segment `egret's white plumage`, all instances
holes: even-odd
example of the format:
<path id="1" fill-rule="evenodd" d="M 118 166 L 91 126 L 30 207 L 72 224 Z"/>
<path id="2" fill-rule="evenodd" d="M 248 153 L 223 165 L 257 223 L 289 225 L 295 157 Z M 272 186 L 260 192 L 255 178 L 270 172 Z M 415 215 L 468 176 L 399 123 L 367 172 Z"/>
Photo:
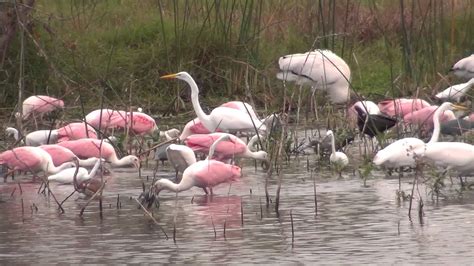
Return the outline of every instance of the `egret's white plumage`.
<path id="1" fill-rule="evenodd" d="M 308 85 L 315 89 L 320 89 L 326 91 L 330 99 L 334 103 L 345 103 L 349 98 L 349 83 L 351 76 L 350 68 L 344 60 L 329 50 L 316 50 L 311 52 L 286 55 L 279 58 L 279 67 L 281 72 L 276 75 L 279 80 L 292 81 L 299 85 Z"/>
<path id="2" fill-rule="evenodd" d="M 434 163 L 437 166 L 444 168 L 448 170 L 452 170 L 456 171 L 459 175 L 464 176 L 472 176 L 474 173 L 474 146 L 470 144 L 459 142 L 434 142 L 426 144 L 425 148 L 423 152 L 423 158 Z"/>
<path id="3" fill-rule="evenodd" d="M 330 160 L 331 164 L 334 164 L 339 166 L 343 168 L 344 167 L 348 165 L 349 161 L 349 160 L 346 154 L 342 152 L 337 152 L 335 148 L 335 140 L 334 133 L 330 130 L 328 130 L 326 134 L 327 137 L 328 135 L 331 139 L 331 144 L 332 152 L 330 156 Z"/>
<path id="4" fill-rule="evenodd" d="M 405 166 L 412 167 L 416 166 L 416 160 L 424 156 L 425 148 L 425 143 L 421 139 L 410 137 L 398 140 L 379 151 L 377 153 L 373 159 L 373 163 L 378 166 L 382 165 L 390 168 L 403 167 Z M 434 127 L 432 136 L 428 143 L 435 143 L 438 141 L 440 130 L 440 116 L 444 111 L 454 109 L 461 109 L 461 107 L 455 106 L 449 102 L 445 102 L 436 110 L 433 116 L 433 121 Z"/>
<path id="5" fill-rule="evenodd" d="M 456 76 L 461 77 L 466 79 L 470 79 L 474 78 L 474 54 L 471 54 L 473 55 L 464 58 L 458 61 L 451 69 L 451 71 L 453 71 Z"/>
<path id="6" fill-rule="evenodd" d="M 468 82 L 455 85 L 449 87 L 443 91 L 437 94 L 436 95 L 437 98 L 443 100 L 453 100 L 459 102 L 461 98 L 465 95 L 474 84 L 474 78 L 471 78 Z"/>
<path id="7" fill-rule="evenodd" d="M 202 123 L 210 132 L 214 132 L 219 129 L 225 132 L 235 132 L 240 131 L 249 132 L 255 132 L 255 127 L 259 130 L 265 130 L 266 128 L 264 124 L 259 120 L 253 118 L 240 110 L 224 106 L 220 106 L 212 110 L 209 115 L 205 114 L 200 105 L 199 100 L 199 89 L 193 78 L 186 72 L 179 72 L 179 73 L 162 76 L 161 79 L 180 79 L 188 83 L 191 89 L 191 98 L 194 110 L 197 116 Z"/>

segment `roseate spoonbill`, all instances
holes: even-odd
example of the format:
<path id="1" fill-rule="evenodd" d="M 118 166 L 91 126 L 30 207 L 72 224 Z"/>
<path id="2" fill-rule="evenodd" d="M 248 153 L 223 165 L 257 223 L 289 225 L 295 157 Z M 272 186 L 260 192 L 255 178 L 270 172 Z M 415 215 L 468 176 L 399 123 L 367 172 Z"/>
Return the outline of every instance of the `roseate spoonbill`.
<path id="1" fill-rule="evenodd" d="M 451 110 L 445 108 L 441 108 L 437 106 L 429 106 L 420 110 L 410 113 L 406 114 L 403 118 L 404 123 L 407 124 L 416 125 L 424 129 L 425 131 L 433 129 L 434 123 L 434 113 L 439 110 L 443 110 L 439 115 L 439 121 L 443 122 L 455 119 L 456 118 L 454 114 Z"/>
<path id="2" fill-rule="evenodd" d="M 51 144 L 47 145 L 42 145 L 38 147 L 46 151 L 52 157 L 54 165 L 58 166 L 66 162 L 69 162 L 78 159 L 79 166 L 89 167 L 94 165 L 98 159 L 94 157 L 83 160 L 78 158 L 72 151 L 62 146 L 55 144 Z"/>
<path id="3" fill-rule="evenodd" d="M 474 78 L 471 78 L 468 82 L 455 85 L 449 87 L 443 91 L 437 94 L 436 95 L 437 98 L 441 100 L 447 101 L 448 100 L 453 100 L 457 102 L 460 102 L 461 98 L 465 96 L 465 95 L 474 84 Z"/>
<path id="4" fill-rule="evenodd" d="M 61 183 L 62 184 L 69 184 L 74 182 L 74 174 L 77 172 L 76 178 L 77 182 L 82 182 L 90 179 L 94 177 L 101 164 L 101 162 L 105 160 L 103 159 L 99 160 L 98 158 L 89 174 L 88 170 L 86 168 L 80 167 L 77 164 L 77 168 L 69 168 L 61 171 L 53 175 L 48 176 L 48 181 Z"/>
<path id="5" fill-rule="evenodd" d="M 118 127 L 120 121 L 125 120 L 127 116 L 127 112 L 125 111 L 109 109 L 98 109 L 91 112 L 85 116 L 85 121 L 92 126 L 98 129 L 100 128 L 102 132 L 106 130 L 106 129 L 110 129 Z"/>
<path id="6" fill-rule="evenodd" d="M 337 152 L 335 148 L 335 141 L 334 134 L 332 130 L 328 130 L 326 134 L 329 138 L 330 136 L 331 140 L 332 151 L 329 160 L 330 158 L 330 163 L 335 166 L 339 173 L 340 176 L 341 174 L 342 169 L 348 165 L 349 161 L 349 160 L 346 154 L 342 152 Z"/>
<path id="7" fill-rule="evenodd" d="M 378 103 L 381 112 L 393 117 L 394 116 L 403 117 L 407 114 L 415 111 L 420 110 L 426 107 L 431 106 L 429 103 L 424 100 L 420 99 L 413 99 L 399 98 L 397 99 L 390 99 L 384 100 Z"/>
<path id="8" fill-rule="evenodd" d="M 150 116 L 144 113 L 138 112 L 126 112 L 126 120 L 121 120 L 118 126 L 125 129 L 128 128 L 132 131 L 131 132 L 137 135 L 141 135 L 150 134 L 158 130 L 155 120 Z"/>
<path id="9" fill-rule="evenodd" d="M 207 188 L 210 188 L 212 193 L 212 187 L 216 186 L 222 183 L 236 181 L 241 177 L 241 169 L 240 167 L 207 158 L 206 160 L 199 161 L 189 166 L 183 173 L 182 178 L 179 184 L 174 183 L 168 179 L 160 179 L 153 184 L 151 191 L 156 198 L 161 190 L 167 190 L 177 192 L 188 190 L 194 186 L 202 188 L 207 193 Z M 223 140 L 229 140 L 229 136 L 224 134 L 211 148 L 209 154 L 212 156 L 213 151 L 218 143 Z"/>
<path id="10" fill-rule="evenodd" d="M 227 107 L 217 107 L 211 111 L 210 115 L 206 115 L 202 109 L 199 102 L 199 90 L 197 85 L 191 76 L 186 72 L 179 72 L 179 73 L 162 76 L 161 79 L 180 79 L 186 82 L 190 86 L 191 92 L 191 98 L 194 110 L 197 116 L 207 130 L 214 132 L 219 129 L 225 132 L 247 131 L 254 132 L 256 128 L 263 131 L 267 128 L 265 126 L 259 119 L 255 119 L 239 110 Z"/>
<path id="11" fill-rule="evenodd" d="M 330 100 L 334 103 L 344 103 L 348 101 L 350 96 L 349 91 L 349 81 L 351 78 L 351 72 L 349 67 L 344 60 L 329 50 L 321 50 L 317 49 L 314 51 L 305 53 L 291 54 L 279 58 L 279 67 L 281 72 L 277 74 L 277 79 L 288 81 L 294 81 L 299 85 L 309 85 L 314 89 L 320 89 L 327 92 Z"/>
<path id="12" fill-rule="evenodd" d="M 25 137 L 25 144 L 28 146 L 38 146 L 50 143 L 56 143 L 58 139 L 58 131 L 56 130 L 38 130 L 27 134 Z M 13 135 L 16 141 L 20 140 L 19 139 L 19 133 L 17 129 L 11 127 L 7 127 L 6 130 L 7 135 Z"/>
<path id="13" fill-rule="evenodd" d="M 398 140 L 377 152 L 373 159 L 373 163 L 378 166 L 382 165 L 391 168 L 402 167 L 407 166 L 412 167 L 416 166 L 416 159 L 422 157 L 424 152 L 425 144 L 423 141 L 417 138 L 410 137 Z M 446 102 L 440 106 L 433 116 L 433 121 L 434 127 L 432 136 L 428 143 L 433 143 L 438 141 L 440 126 L 439 117 L 445 110 L 454 109 L 462 110 L 466 108 L 454 105 L 448 102 Z"/>
<path id="14" fill-rule="evenodd" d="M 460 60 L 450 69 L 456 76 L 467 79 L 471 79 L 474 78 L 474 54 L 471 55 Z"/>
<path id="15" fill-rule="evenodd" d="M 253 152 L 247 145 L 244 141 L 237 137 L 233 135 L 227 133 L 215 132 L 217 133 L 205 134 L 197 134 L 189 136 L 185 140 L 185 144 L 189 147 L 195 152 L 199 151 L 200 152 L 208 153 L 211 146 L 213 146 L 216 141 L 226 135 L 227 135 L 229 140 L 222 140 L 217 144 L 215 146 L 214 157 L 210 157 L 221 161 L 231 159 L 235 157 L 238 158 L 252 158 L 257 160 L 268 161 L 268 154 L 264 151 L 259 151 Z"/>
<path id="16" fill-rule="evenodd" d="M 166 154 L 171 166 L 175 169 L 177 178 L 179 172 L 183 173 L 185 169 L 197 162 L 196 157 L 194 151 L 190 148 L 188 146 L 176 144 L 170 144 L 166 149 Z"/>
<path id="17" fill-rule="evenodd" d="M 114 149 L 111 144 L 101 140 L 88 138 L 90 139 L 82 139 L 62 142 L 58 144 L 69 149 L 80 158 L 84 158 L 85 159 L 93 157 L 100 158 L 104 158 L 108 162 L 114 167 L 121 167 L 130 165 L 139 168 L 141 164 L 137 156 L 131 155 L 126 156 L 120 159 L 119 160 Z"/>
<path id="18" fill-rule="evenodd" d="M 23 101 L 22 110 L 22 119 L 27 119 L 31 114 L 36 113 L 42 114 L 50 112 L 58 108 L 63 108 L 65 103 L 61 100 L 49 96 L 41 95 L 36 95 L 29 97 Z M 16 113 L 16 116 L 19 117 L 21 113 Z"/>
<path id="19" fill-rule="evenodd" d="M 18 147 L 11 150 L 8 150 L 0 154 L 0 164 L 6 164 L 8 168 L 12 169 L 12 171 L 18 170 L 25 171 L 30 171 L 35 174 L 41 172 L 48 174 L 54 174 L 58 172 L 67 168 L 73 167 L 76 165 L 71 162 L 67 162 L 57 167 L 55 166 L 51 157 L 47 152 L 40 148 L 36 147 L 24 146 L 26 147 Z"/>
<path id="20" fill-rule="evenodd" d="M 155 120 L 150 116 L 140 111 L 136 112 L 128 112 L 119 110 L 107 109 L 100 109 L 90 112 L 85 118 L 86 122 L 98 129 L 100 125 L 101 130 L 120 128 L 124 129 L 129 128 L 133 134 L 140 135 L 151 134 L 158 130 Z M 159 131 L 160 136 L 168 138 L 174 138 L 174 135 L 179 135 L 179 133 L 176 133 L 177 129 L 171 129 L 167 131 Z"/>
<path id="21" fill-rule="evenodd" d="M 58 142 L 60 142 L 85 138 L 93 138 L 97 139 L 98 138 L 97 133 L 93 127 L 84 122 L 77 122 L 73 123 L 70 123 L 58 129 Z"/>
<path id="22" fill-rule="evenodd" d="M 382 114 L 367 114 L 367 112 L 357 105 L 353 107 L 357 113 L 357 124 L 360 131 L 365 134 L 372 138 L 373 137 L 393 127 L 397 122 L 397 120 Z"/>

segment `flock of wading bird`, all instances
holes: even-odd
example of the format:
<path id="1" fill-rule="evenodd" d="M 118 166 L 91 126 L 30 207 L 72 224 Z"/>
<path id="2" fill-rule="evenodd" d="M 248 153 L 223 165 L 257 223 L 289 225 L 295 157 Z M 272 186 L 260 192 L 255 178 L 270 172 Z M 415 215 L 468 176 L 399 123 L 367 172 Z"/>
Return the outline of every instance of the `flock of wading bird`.
<path id="1" fill-rule="evenodd" d="M 139 111 L 135 112 L 107 109 L 99 109 L 91 112 L 81 121 L 68 124 L 58 129 L 36 130 L 23 136 L 16 128 L 8 127 L 5 132 L 16 139 L 15 147 L 0 153 L 0 164 L 7 166 L 6 177 L 16 171 L 25 171 L 37 175 L 41 172 L 48 178 L 42 178 L 43 182 L 72 183 L 78 191 L 88 195 L 95 193 L 102 183 L 95 176 L 101 165 L 106 163 L 112 167 L 134 166 L 140 168 L 140 158 L 135 155 L 125 156 L 119 159 L 113 144 L 113 132 L 123 130 L 138 136 L 158 133 L 169 140 L 167 144 L 158 148 L 155 154 L 155 160 L 167 160 L 176 170 L 176 180 L 160 179 L 140 196 L 149 206 L 163 189 L 178 192 L 195 187 L 202 188 L 206 194 L 216 185 L 240 179 L 242 175 L 241 168 L 235 164 L 235 158 L 250 158 L 269 163 L 267 152 L 255 149 L 255 144 L 268 137 L 270 129 L 279 119 L 276 114 L 261 120 L 252 106 L 246 102 L 236 101 L 224 103 L 207 114 L 202 109 L 199 100 L 199 87 L 187 71 L 160 77 L 165 80 L 178 79 L 186 82 L 191 91 L 192 105 L 197 117 L 187 123 L 181 131 L 174 129 L 163 132 L 158 130 L 155 120 L 150 116 Z M 452 86 L 436 95 L 439 101 L 445 101 L 440 106 L 433 105 L 422 99 L 402 98 L 383 100 L 377 104 L 369 100 L 354 99 L 350 89 L 351 70 L 344 60 L 329 50 L 316 50 L 308 53 L 286 55 L 279 59 L 280 72 L 276 77 L 286 82 L 294 82 L 298 85 L 309 85 L 312 89 L 325 91 L 329 101 L 335 104 L 346 104 L 348 119 L 356 123 L 362 137 L 374 138 L 395 126 L 415 125 L 424 137 L 432 135 L 428 142 L 416 137 L 407 137 L 392 141 L 388 146 L 380 147 L 373 158 L 374 165 L 388 168 L 415 167 L 419 161 L 428 162 L 441 171 L 449 170 L 461 177 L 472 175 L 474 168 L 474 145 L 461 142 L 439 142 L 440 134 L 460 135 L 470 131 L 474 122 L 474 115 L 469 115 L 467 108 L 448 101 L 460 102 L 466 97 L 469 89 L 474 83 L 474 54 L 456 63 L 451 70 L 458 78 L 469 80 L 465 83 Z M 25 120 L 41 118 L 43 114 L 64 107 L 63 100 L 38 95 L 27 98 L 23 103 L 21 112 L 16 113 L 16 118 Z M 334 132 L 327 128 L 327 136 L 330 142 L 329 163 L 341 171 L 349 162 L 348 155 L 336 149 Z M 195 153 L 204 153 L 208 157 L 198 162 Z M 248 144 L 242 140 L 242 134 L 252 136 Z M 453 111 L 464 111 L 456 117 Z M 109 136 L 104 139 L 98 136 Z"/>

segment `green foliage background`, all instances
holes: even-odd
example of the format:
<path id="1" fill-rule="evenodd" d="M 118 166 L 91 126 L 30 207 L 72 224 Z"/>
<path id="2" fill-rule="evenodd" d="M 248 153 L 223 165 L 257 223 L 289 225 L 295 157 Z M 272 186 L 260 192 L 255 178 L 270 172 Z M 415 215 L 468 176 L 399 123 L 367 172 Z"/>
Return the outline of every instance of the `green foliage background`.
<path id="1" fill-rule="evenodd" d="M 276 109 L 281 105 L 283 85 L 276 78 L 278 57 L 291 53 L 304 52 L 317 48 L 331 49 L 344 58 L 351 66 L 353 87 L 357 92 L 370 98 L 376 98 L 419 94 L 426 97 L 454 81 L 454 77 L 445 77 L 454 62 L 472 53 L 474 45 L 474 2 L 469 0 L 461 1 L 440 1 L 432 0 L 414 1 L 288 0 L 284 1 L 228 0 L 37 0 L 32 17 L 32 31 L 25 35 L 25 95 L 47 94 L 63 98 L 70 110 L 78 110 L 80 95 L 88 111 L 98 106 L 102 90 L 106 98 L 106 107 L 125 108 L 130 105 L 143 107 L 146 112 L 182 111 L 188 94 L 184 82 L 159 81 L 159 75 L 181 71 L 191 72 L 201 89 L 201 102 L 213 105 L 232 99 L 253 100 L 258 106 Z M 12 44 L 0 75 L 0 85 L 4 88 L 0 103 L 9 115 L 17 102 L 20 59 L 20 40 L 18 35 Z M 41 56 L 41 49 L 47 57 Z"/>

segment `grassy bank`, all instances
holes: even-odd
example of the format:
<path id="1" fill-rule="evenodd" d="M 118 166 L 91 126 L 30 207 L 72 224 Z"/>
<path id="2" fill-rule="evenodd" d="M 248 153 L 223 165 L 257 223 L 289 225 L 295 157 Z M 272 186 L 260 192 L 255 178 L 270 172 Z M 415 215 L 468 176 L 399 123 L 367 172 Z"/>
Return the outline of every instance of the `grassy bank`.
<path id="1" fill-rule="evenodd" d="M 290 53 L 303 52 L 316 48 L 329 48 L 342 56 L 351 65 L 353 88 L 361 94 L 375 97 L 411 95 L 418 91 L 430 95 L 433 89 L 443 88 L 451 78 L 442 79 L 451 65 L 460 58 L 470 54 L 474 45 L 474 3 L 470 1 L 271 1 L 241 0 L 215 1 L 128 0 L 81 1 L 44 0 L 36 3 L 31 22 L 31 34 L 25 34 L 24 73 L 26 95 L 46 93 L 63 97 L 68 106 L 79 106 L 79 95 L 88 109 L 98 105 L 103 91 L 108 107 L 142 106 L 146 111 L 157 112 L 182 110 L 188 93 L 183 82 L 165 82 L 158 80 L 161 74 L 185 70 L 192 73 L 202 90 L 202 102 L 212 105 L 231 99 L 253 100 L 257 105 L 277 109 L 281 104 L 283 85 L 275 78 L 278 57 Z M 16 104 L 21 52 L 20 38 L 16 37 L 12 44 L 2 74 L 4 91 L 1 105 L 11 108 Z M 47 57 L 41 56 L 41 49 Z"/>

